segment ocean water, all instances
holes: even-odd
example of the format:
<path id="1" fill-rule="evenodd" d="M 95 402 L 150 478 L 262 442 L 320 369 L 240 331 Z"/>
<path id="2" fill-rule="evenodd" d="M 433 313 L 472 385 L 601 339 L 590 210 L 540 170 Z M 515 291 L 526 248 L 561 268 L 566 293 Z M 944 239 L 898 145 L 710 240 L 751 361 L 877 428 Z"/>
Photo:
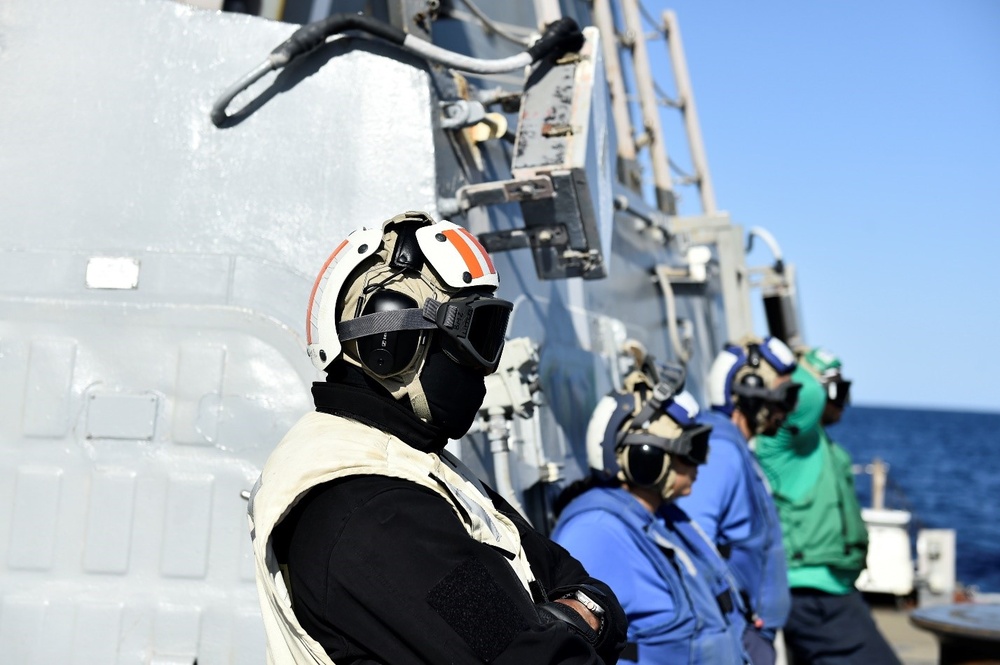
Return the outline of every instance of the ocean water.
<path id="1" fill-rule="evenodd" d="M 986 592 L 1000 592 L 1000 471 L 1000 414 L 865 407 L 850 405 L 841 422 L 828 428 L 829 436 L 850 452 L 856 464 L 866 464 L 878 457 L 889 464 L 886 507 L 911 510 L 915 517 L 915 526 L 927 528 L 950 528 L 956 530 L 957 568 L 956 575 L 959 582 Z M 862 505 L 870 505 L 870 482 L 866 475 L 856 477 Z M 915 544 L 916 530 L 911 534 Z"/>

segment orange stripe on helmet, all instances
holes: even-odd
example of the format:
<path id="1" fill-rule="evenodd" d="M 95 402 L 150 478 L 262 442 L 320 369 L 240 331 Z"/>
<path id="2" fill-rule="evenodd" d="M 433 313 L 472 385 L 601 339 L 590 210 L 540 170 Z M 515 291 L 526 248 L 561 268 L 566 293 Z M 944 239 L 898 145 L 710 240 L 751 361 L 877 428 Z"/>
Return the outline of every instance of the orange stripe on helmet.
<path id="1" fill-rule="evenodd" d="M 308 304 L 306 322 L 307 344 L 312 344 L 311 317 L 316 294 L 323 277 L 326 273 L 327 269 L 341 251 L 348 243 L 349 239 L 344 239 L 334 250 L 323 265 L 313 285 Z"/>
<path id="2" fill-rule="evenodd" d="M 475 236 L 466 229 L 460 228 L 459 230 L 469 241 L 473 243 L 487 263 L 490 273 L 495 274 L 496 270 L 489 254 Z"/>
<path id="3" fill-rule="evenodd" d="M 459 252 L 466 265 L 469 272 L 473 279 L 481 277 L 485 274 L 481 265 L 469 243 L 458 230 L 452 229 L 443 231 L 443 234 Z"/>

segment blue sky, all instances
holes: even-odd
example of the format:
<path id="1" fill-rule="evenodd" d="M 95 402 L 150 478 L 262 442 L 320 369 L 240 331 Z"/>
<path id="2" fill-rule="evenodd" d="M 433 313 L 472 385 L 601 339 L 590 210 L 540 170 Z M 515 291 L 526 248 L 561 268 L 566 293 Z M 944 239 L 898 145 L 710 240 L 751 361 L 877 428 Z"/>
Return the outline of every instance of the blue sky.
<path id="1" fill-rule="evenodd" d="M 988 0 L 922 1 L 763 2 L 650 1 L 644 6 L 657 16 L 668 6 L 678 15 L 718 204 L 744 227 L 764 226 L 778 238 L 787 261 L 796 263 L 807 343 L 825 346 L 843 359 L 856 404 L 915 406 L 1000 411 L 1000 10 L 1000 3 Z M 755 246 L 750 263 L 770 262 L 768 251 Z M 696 192 L 687 191 L 684 207 L 695 212 Z M 673 90 L 672 76 L 661 71 L 665 89 Z M 663 43 L 652 43 L 650 53 L 663 54 Z M 670 157 L 687 162 L 678 145 Z"/>

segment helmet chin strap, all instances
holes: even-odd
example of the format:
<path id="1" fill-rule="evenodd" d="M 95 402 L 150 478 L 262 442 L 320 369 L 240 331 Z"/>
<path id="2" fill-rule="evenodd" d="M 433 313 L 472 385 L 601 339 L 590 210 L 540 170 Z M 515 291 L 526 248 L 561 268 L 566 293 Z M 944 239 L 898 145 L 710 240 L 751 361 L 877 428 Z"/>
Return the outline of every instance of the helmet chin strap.
<path id="1" fill-rule="evenodd" d="M 386 389 L 395 400 L 399 401 L 406 397 L 413 411 L 418 417 L 426 422 L 432 422 L 431 414 L 427 398 L 420 380 L 420 375 L 427 357 L 429 344 L 425 343 L 419 352 L 420 356 L 411 368 L 399 375 L 383 378 L 375 375 L 368 371 L 355 357 L 356 353 L 351 347 L 345 347 L 344 360 L 360 369 Z"/>
<path id="2" fill-rule="evenodd" d="M 665 501 L 671 501 L 674 499 L 676 492 L 676 484 L 677 474 L 671 461 L 666 477 L 659 488 L 661 497 Z"/>
<path id="3" fill-rule="evenodd" d="M 421 356 L 412 368 L 401 375 L 384 379 L 373 377 L 385 387 L 397 401 L 407 398 L 411 408 L 418 417 L 428 423 L 432 422 L 431 412 L 425 391 L 420 380 L 420 375 L 427 357 L 429 345 L 425 344 L 420 352 Z"/>
<path id="4" fill-rule="evenodd" d="M 765 429 L 772 414 L 770 406 L 765 403 L 758 409 L 755 415 L 754 424 L 755 426 L 752 434 L 755 435 L 761 434 Z"/>
<path id="5" fill-rule="evenodd" d="M 427 397 L 420 380 L 419 374 L 403 389 L 408 397 L 412 409 L 418 417 L 427 422 L 432 422 L 431 413 Z"/>

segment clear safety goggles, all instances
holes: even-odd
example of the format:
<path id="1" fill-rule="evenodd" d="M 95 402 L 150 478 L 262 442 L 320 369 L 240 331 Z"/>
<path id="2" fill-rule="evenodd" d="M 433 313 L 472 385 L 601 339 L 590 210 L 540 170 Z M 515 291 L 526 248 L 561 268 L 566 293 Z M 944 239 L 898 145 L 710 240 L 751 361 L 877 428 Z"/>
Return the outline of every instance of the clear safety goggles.
<path id="1" fill-rule="evenodd" d="M 371 313 L 340 323 L 337 328 L 341 343 L 371 335 L 408 330 L 439 330 L 442 349 L 447 356 L 457 363 L 480 370 L 487 374 L 494 372 L 499 364 L 513 303 L 484 294 L 474 294 L 442 302 L 429 298 L 425 302 L 423 308 L 409 308 Z"/>

